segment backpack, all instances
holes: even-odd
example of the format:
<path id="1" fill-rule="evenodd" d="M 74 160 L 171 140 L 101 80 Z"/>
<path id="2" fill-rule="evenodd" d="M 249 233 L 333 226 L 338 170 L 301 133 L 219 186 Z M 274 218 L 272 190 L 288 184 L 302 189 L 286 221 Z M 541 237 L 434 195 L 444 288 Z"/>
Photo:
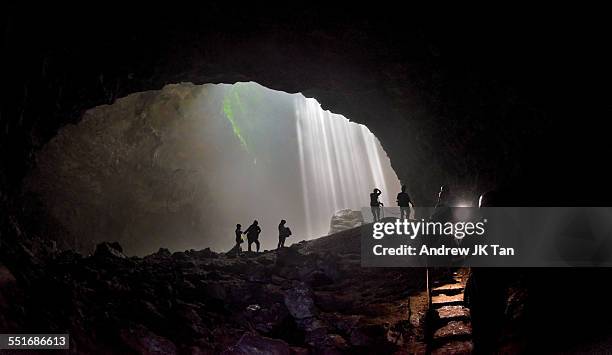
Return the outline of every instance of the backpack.
<path id="1" fill-rule="evenodd" d="M 291 232 L 290 228 L 286 227 L 284 227 L 282 231 L 281 236 L 286 238 L 290 236 L 291 236 L 292 232 Z"/>
<path id="2" fill-rule="evenodd" d="M 398 202 L 398 205 L 404 207 L 408 207 L 410 202 L 410 199 L 408 194 L 406 193 L 400 193 L 397 198 Z"/>

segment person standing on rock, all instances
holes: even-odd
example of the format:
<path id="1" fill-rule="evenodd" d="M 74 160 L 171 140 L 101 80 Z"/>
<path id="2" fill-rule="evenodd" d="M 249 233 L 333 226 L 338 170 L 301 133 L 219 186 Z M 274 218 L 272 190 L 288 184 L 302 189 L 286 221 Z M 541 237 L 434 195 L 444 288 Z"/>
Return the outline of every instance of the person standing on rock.
<path id="1" fill-rule="evenodd" d="M 374 188 L 373 192 L 370 195 L 370 204 L 373 217 L 373 221 L 376 222 L 380 220 L 381 205 L 383 204 L 378 200 L 378 199 L 382 192 L 378 188 Z"/>
<path id="2" fill-rule="evenodd" d="M 246 234 L 247 238 L 248 246 L 248 250 L 250 253 L 252 243 L 255 243 L 257 251 L 258 253 L 260 249 L 260 244 L 258 239 L 261 232 L 261 228 L 258 225 L 258 221 L 254 219 L 254 222 L 245 230 L 244 234 Z"/>
<path id="3" fill-rule="evenodd" d="M 510 282 L 510 275 L 497 268 L 471 267 L 465 290 L 464 301 L 470 310 L 473 334 L 474 354 L 492 354 L 499 353 L 499 344 L 504 324 L 506 306 L 508 302 L 507 287 Z M 507 198 L 499 190 L 492 190 L 480 196 L 479 203 L 479 208 L 507 206 Z"/>
<path id="4" fill-rule="evenodd" d="M 434 211 L 430 219 L 434 221 L 445 222 L 450 220 L 452 216 L 451 209 L 449 205 L 450 199 L 450 188 L 446 185 L 441 185 L 437 198 L 437 201 L 435 206 Z"/>
<path id="5" fill-rule="evenodd" d="M 235 247 L 237 255 L 238 253 L 239 255 L 242 250 L 241 247 L 242 242 L 243 242 L 242 238 L 243 232 L 241 229 L 241 224 L 237 224 L 236 227 L 235 234 L 235 238 L 236 245 Z"/>
<path id="6" fill-rule="evenodd" d="M 400 194 L 399 192 L 397 196 L 397 201 L 398 205 L 400 208 L 400 219 L 408 219 L 410 215 L 410 205 L 412 202 L 410 198 L 410 197 L 406 191 L 407 187 L 406 185 L 402 185 Z"/>
<path id="7" fill-rule="evenodd" d="M 290 228 L 285 226 L 286 222 L 286 220 L 282 219 L 278 227 L 279 233 L 279 240 L 278 244 L 277 249 L 284 247 L 284 245 L 286 238 L 290 236 L 292 233 L 290 229 Z"/>
<path id="8" fill-rule="evenodd" d="M 446 185 L 442 185 L 438 194 L 436 206 L 435 205 L 436 208 L 441 207 L 445 207 L 448 205 L 450 194 L 450 188 Z"/>

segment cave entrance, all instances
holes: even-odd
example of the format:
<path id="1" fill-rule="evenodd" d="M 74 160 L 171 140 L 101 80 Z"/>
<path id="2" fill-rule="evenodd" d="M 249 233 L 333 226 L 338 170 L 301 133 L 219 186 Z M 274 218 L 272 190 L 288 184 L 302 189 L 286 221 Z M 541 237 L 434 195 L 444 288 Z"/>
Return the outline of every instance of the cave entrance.
<path id="1" fill-rule="evenodd" d="M 260 239 L 265 249 L 276 247 L 279 220 L 286 219 L 294 234 L 287 244 L 328 234 L 332 214 L 343 209 L 357 210 L 369 203 L 368 194 L 376 186 L 383 190 L 382 202 L 389 206 L 399 188 L 399 181 L 377 138 L 365 126 L 351 122 L 345 117 L 325 111 L 315 99 L 269 89 L 255 83 L 193 85 L 188 83 L 168 85 L 161 90 L 135 93 L 110 104 L 89 109 L 78 124 L 65 127 L 36 156 L 36 167 L 27 179 L 26 188 L 38 196 L 52 218 L 69 237 L 61 242 L 64 246 L 90 251 L 94 244 L 104 240 L 119 241 L 128 254 L 148 254 L 163 246 L 175 250 L 210 247 L 216 250 L 229 250 L 233 245 L 235 224 L 240 222 L 244 229 L 256 218 L 263 229 Z"/>

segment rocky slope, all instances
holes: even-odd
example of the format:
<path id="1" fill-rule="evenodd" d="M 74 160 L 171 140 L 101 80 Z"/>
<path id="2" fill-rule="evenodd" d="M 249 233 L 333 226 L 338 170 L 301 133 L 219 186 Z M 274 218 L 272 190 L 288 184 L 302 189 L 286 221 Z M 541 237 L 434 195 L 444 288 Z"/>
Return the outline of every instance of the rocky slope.
<path id="1" fill-rule="evenodd" d="M 70 251 L 59 253 L 45 247 L 49 258 L 41 259 L 41 247 L 21 245 L 18 252 L 25 256 L 0 268 L 0 327 L 4 333 L 40 330 L 71 333 L 71 352 L 98 353 L 190 354 L 213 353 L 251 353 L 257 350 L 275 354 L 338 353 L 349 351 L 387 353 L 422 350 L 422 324 L 426 299 L 421 292 L 424 288 L 424 272 L 420 269 L 361 268 L 359 253 L 359 229 L 352 229 L 327 237 L 307 242 L 301 242 L 280 251 L 268 251 L 258 254 L 244 253 L 238 257 L 234 253 L 218 254 L 207 249 L 170 253 L 164 249 L 143 258 L 124 256 L 120 245 L 113 243 L 100 244 L 93 255 L 85 257 Z"/>

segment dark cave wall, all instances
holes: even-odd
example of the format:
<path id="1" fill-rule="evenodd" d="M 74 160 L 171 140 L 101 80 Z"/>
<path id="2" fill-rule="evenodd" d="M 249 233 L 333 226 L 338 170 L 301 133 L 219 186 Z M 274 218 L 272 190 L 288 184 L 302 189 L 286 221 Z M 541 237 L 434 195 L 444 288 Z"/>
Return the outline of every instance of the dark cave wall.
<path id="1" fill-rule="evenodd" d="M 575 203 L 595 198 L 605 201 L 595 187 L 606 180 L 604 173 L 587 178 L 580 172 L 591 167 L 593 154 L 610 149 L 606 140 L 598 139 L 603 133 L 590 123 L 599 117 L 583 99 L 601 97 L 582 81 L 592 66 L 582 66 L 580 76 L 568 70 L 577 66 L 576 60 L 597 38 L 579 39 L 562 18 L 547 17 L 546 22 L 535 12 L 506 20 L 496 15 L 475 18 L 436 13 L 429 15 L 416 11 L 395 11 L 385 7 L 363 10 L 343 7 L 320 9 L 313 6 L 269 8 L 257 6 L 209 5 L 202 9 L 130 9 L 98 8 L 79 15 L 61 8 L 29 10 L 8 8 L 4 15 L 5 76 L 0 129 L 1 172 L 0 179 L 3 206 L 20 210 L 20 187 L 26 171 L 32 167 L 33 155 L 65 124 L 78 121 L 85 110 L 140 91 L 159 89 L 168 84 L 187 81 L 197 84 L 244 81 L 255 81 L 270 88 L 315 97 L 325 108 L 367 125 L 383 144 L 400 179 L 407 183 L 417 205 L 433 204 L 437 187 L 443 183 L 474 197 L 477 193 L 498 185 L 554 191 L 536 196 L 524 192 L 524 203 L 550 204 L 557 190 L 572 183 L 582 192 L 570 196 Z M 12 214 L 23 215 L 29 211 L 18 211 Z"/>
<path id="2" fill-rule="evenodd" d="M 449 134 L 434 130 L 437 117 L 435 102 L 441 88 L 428 81 L 439 69 L 427 67 L 437 62 L 435 51 L 416 31 L 397 34 L 398 38 L 386 38 L 386 31 L 358 21 L 354 27 L 346 27 L 346 20 L 337 23 L 331 18 L 320 28 L 312 28 L 309 18 L 295 24 L 289 19 L 280 24 L 251 21 L 243 23 L 223 13 L 169 20 L 156 17 L 133 23 L 129 16 L 113 18 L 113 26 L 108 25 L 109 18 L 73 19 L 65 22 L 29 14 L 13 19 L 7 27 L 9 52 L 13 53 L 11 66 L 15 71 L 12 76 L 16 82 L 9 94 L 11 98 L 3 109 L 3 146 L 13 148 L 2 159 L 14 169 L 6 169 L 4 180 L 13 187 L 19 182 L 31 159 L 31 151 L 41 146 L 68 120 L 78 120 L 86 109 L 113 101 L 134 92 L 159 89 L 166 84 L 189 81 L 197 84 L 244 81 L 255 81 L 270 88 L 291 92 L 301 92 L 320 101 L 324 107 L 358 122 L 366 123 L 381 140 L 388 152 L 406 152 L 393 159 L 396 170 L 422 200 L 431 193 L 431 186 L 447 179 L 445 172 L 466 168 L 449 166 L 437 151 L 444 148 L 435 137 Z"/>

